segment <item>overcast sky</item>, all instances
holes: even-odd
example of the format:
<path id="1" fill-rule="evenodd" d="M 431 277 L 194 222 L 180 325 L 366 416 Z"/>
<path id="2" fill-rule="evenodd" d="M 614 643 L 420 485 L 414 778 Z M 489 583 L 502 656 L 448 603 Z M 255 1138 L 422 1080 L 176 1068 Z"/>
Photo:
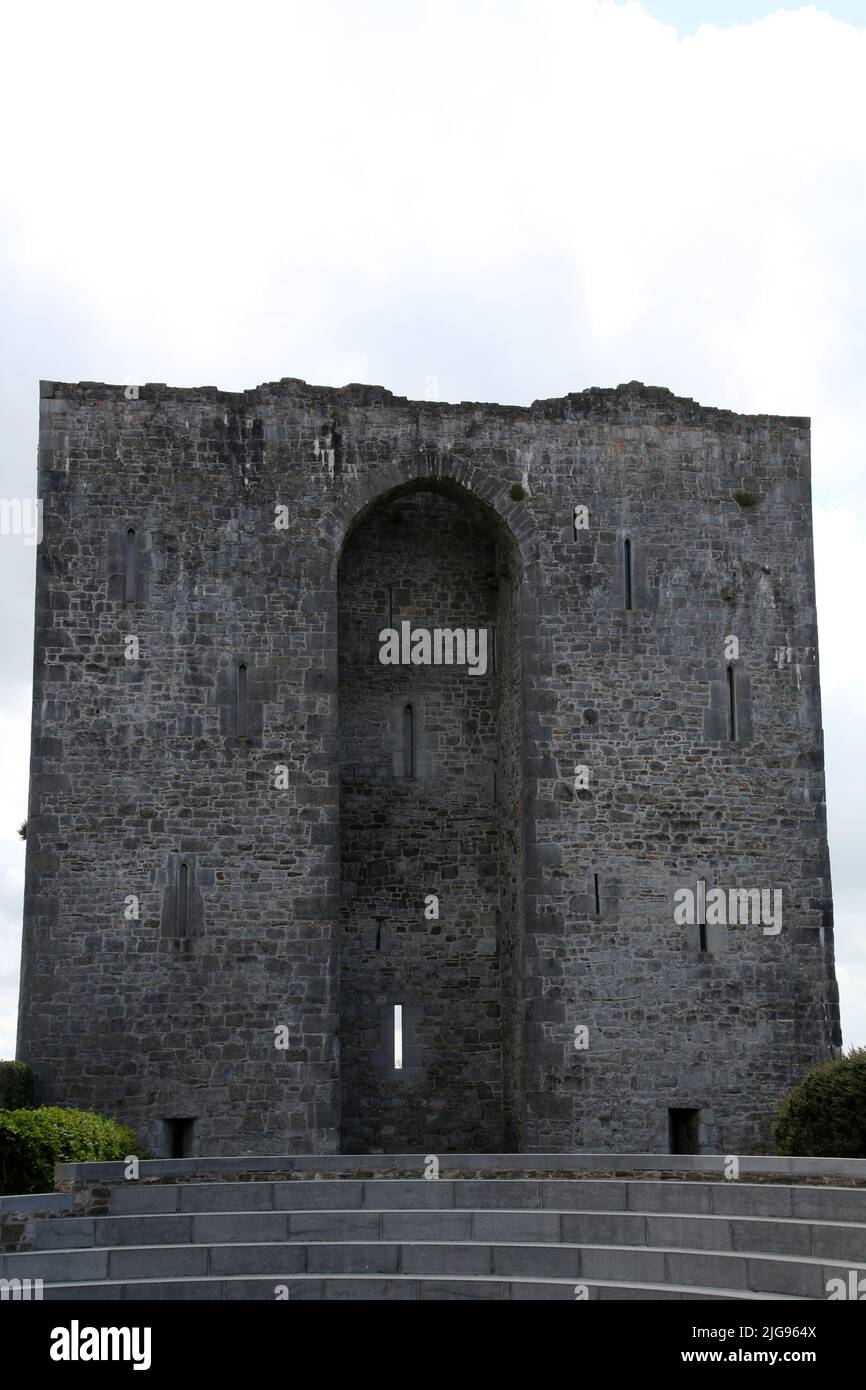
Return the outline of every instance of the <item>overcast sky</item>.
<path id="1" fill-rule="evenodd" d="M 637 379 L 735 411 L 811 415 L 820 643 L 838 962 L 846 1043 L 866 1043 L 866 889 L 860 879 L 866 820 L 866 674 L 861 593 L 866 515 L 863 420 L 866 182 L 866 0 L 782 9 L 754 0 L 299 0 L 118 5 L 81 1 L 7 9 L 0 108 L 0 264 L 2 497 L 34 495 L 38 379 L 161 382 L 238 390 L 288 375 L 327 385 L 370 381 L 417 399 L 435 376 L 442 399 L 517 403 Z M 16 829 L 26 815 L 35 551 L 16 537 L 0 536 L 0 1057 L 13 1055 L 24 857 Z"/>

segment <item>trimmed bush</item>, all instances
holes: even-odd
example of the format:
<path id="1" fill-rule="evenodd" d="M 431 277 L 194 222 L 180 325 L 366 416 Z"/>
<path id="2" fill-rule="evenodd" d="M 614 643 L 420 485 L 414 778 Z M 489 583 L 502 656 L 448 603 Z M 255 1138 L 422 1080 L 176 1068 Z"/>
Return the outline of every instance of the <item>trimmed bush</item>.
<path id="1" fill-rule="evenodd" d="M 786 1156 L 837 1157 L 866 1157 L 866 1048 L 851 1048 L 848 1054 L 811 1069 L 799 1085 L 784 1099 L 775 1126 L 775 1140 L 778 1154 Z"/>
<path id="2" fill-rule="evenodd" d="M 0 1193 L 19 1195 L 54 1191 L 54 1164 L 61 1162 L 101 1161 L 118 1160 L 139 1152 L 140 1147 L 132 1129 L 107 1118 L 87 1112 L 56 1107 L 44 1107 L 35 1110 L 21 1109 L 0 1111 Z"/>
<path id="3" fill-rule="evenodd" d="M 35 1077 L 29 1065 L 23 1062 L 9 1061 L 0 1061 L 0 1110 L 31 1109 L 35 1107 Z"/>

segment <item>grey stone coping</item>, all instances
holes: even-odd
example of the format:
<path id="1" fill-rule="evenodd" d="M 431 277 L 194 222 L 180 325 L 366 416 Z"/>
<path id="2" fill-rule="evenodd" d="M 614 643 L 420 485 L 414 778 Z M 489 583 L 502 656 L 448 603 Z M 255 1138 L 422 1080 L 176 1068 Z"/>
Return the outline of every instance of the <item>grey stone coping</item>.
<path id="1" fill-rule="evenodd" d="M 573 1171 L 624 1177 L 641 1173 L 666 1173 L 686 1178 L 697 1173 L 723 1177 L 728 1155 L 537 1153 L 511 1154 L 439 1154 L 440 1167 L 452 1174 L 505 1173 L 511 1171 L 539 1173 Z M 225 1157 L 141 1160 L 140 1179 L 216 1177 L 232 1173 L 257 1173 L 381 1174 L 414 1173 L 423 1176 L 427 1154 L 234 1155 Z M 747 1174 L 799 1178 L 845 1178 L 866 1181 L 866 1159 L 787 1157 L 767 1155 L 737 1155 L 740 1177 Z M 124 1161 L 109 1162 L 62 1163 L 55 1166 L 55 1183 L 63 1186 L 124 1181 Z M 46 1201 L 42 1198 L 3 1198 L 2 1202 Z"/>

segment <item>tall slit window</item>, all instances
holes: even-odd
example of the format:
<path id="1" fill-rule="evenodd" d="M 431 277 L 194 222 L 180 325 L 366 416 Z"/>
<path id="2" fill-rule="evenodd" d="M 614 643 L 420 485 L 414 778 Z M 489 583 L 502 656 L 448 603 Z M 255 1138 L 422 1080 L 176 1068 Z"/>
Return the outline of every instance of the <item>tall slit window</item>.
<path id="1" fill-rule="evenodd" d="M 698 943 L 700 952 L 705 954 L 708 950 L 706 915 L 706 881 L 699 880 L 697 886 L 697 909 Z"/>
<path id="2" fill-rule="evenodd" d="M 134 528 L 129 528 L 126 533 L 125 540 L 124 563 L 124 602 L 129 603 L 135 602 L 136 594 L 136 533 Z"/>
<path id="3" fill-rule="evenodd" d="M 631 610 L 633 606 L 632 579 L 632 546 L 630 538 L 625 538 L 623 544 L 623 576 L 624 606 L 626 610 Z"/>
<path id="4" fill-rule="evenodd" d="M 727 666 L 728 704 L 729 737 L 732 742 L 737 740 L 737 704 L 736 671 L 732 663 Z"/>
<path id="5" fill-rule="evenodd" d="M 403 1006 L 398 1004 L 393 1006 L 394 1048 L 394 1055 L 393 1062 L 395 1070 L 402 1069 L 403 1065 Z"/>
<path id="6" fill-rule="evenodd" d="M 415 727 L 414 712 L 412 704 L 406 704 L 403 713 L 403 752 L 404 774 L 406 778 L 415 778 Z"/>
<path id="7" fill-rule="evenodd" d="M 236 704 L 237 708 L 237 736 L 244 739 L 247 735 L 247 668 L 245 663 L 241 662 L 237 668 Z"/>
<path id="8" fill-rule="evenodd" d="M 176 914 L 176 934 L 178 938 L 185 938 L 188 934 L 188 905 L 189 883 L 189 872 L 187 863 L 181 863 L 178 868 Z"/>

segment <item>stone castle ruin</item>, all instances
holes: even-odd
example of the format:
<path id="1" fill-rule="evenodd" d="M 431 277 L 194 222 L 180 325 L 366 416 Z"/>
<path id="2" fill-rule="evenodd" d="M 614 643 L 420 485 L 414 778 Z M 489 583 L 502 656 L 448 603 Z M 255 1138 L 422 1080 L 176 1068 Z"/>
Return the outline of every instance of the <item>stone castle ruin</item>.
<path id="1" fill-rule="evenodd" d="M 154 1154 L 766 1151 L 782 1094 L 839 1046 L 813 576 L 808 419 L 733 415 L 637 383 L 518 406 L 407 401 L 373 385 L 326 389 L 287 379 L 247 391 L 42 383 L 39 464 L 44 533 L 38 552 L 32 749 L 19 1055 L 36 1069 L 44 1099 L 111 1114 L 135 1126 Z"/>

